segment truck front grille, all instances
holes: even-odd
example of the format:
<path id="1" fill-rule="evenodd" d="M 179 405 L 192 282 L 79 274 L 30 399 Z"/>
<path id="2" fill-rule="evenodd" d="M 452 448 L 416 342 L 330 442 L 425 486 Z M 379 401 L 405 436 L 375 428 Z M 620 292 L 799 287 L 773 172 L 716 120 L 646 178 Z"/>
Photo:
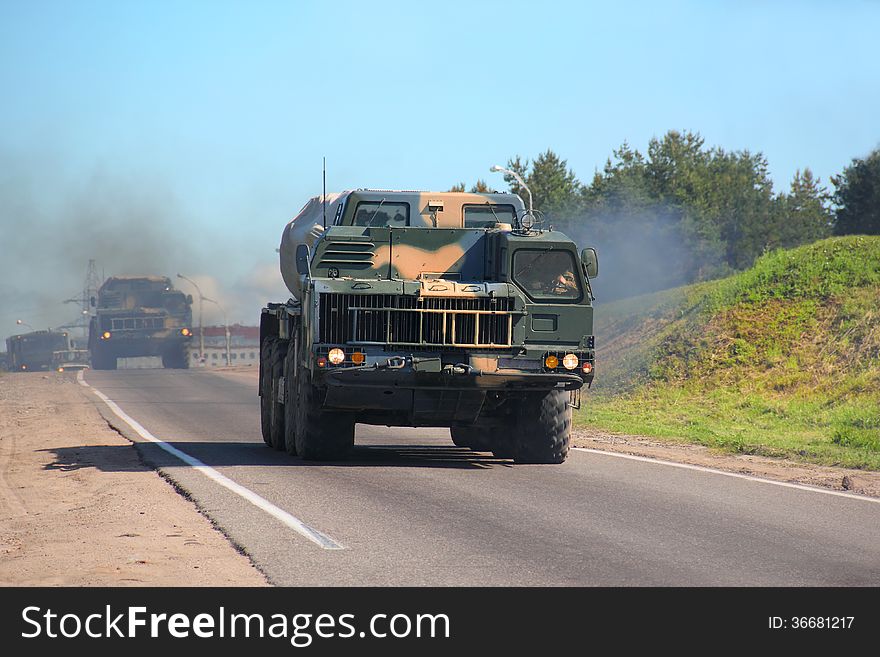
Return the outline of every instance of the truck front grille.
<path id="1" fill-rule="evenodd" d="M 522 313 L 514 310 L 514 298 L 500 297 L 420 297 L 395 295 L 322 294 L 320 298 L 319 319 L 319 339 L 320 343 L 398 346 L 505 348 L 510 346 L 514 317 Z"/>

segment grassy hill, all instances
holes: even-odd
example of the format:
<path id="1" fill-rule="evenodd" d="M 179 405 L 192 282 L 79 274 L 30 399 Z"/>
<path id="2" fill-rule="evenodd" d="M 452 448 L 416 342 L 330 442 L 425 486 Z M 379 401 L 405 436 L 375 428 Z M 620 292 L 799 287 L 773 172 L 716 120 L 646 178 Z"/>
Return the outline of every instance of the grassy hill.
<path id="1" fill-rule="evenodd" d="M 860 468 L 880 469 L 880 237 L 857 236 L 824 240 L 807 246 L 765 254 L 751 269 L 725 279 L 597 306 L 597 381 L 576 418 L 576 423 L 614 431 L 689 441 L 736 452 L 787 457 Z"/>

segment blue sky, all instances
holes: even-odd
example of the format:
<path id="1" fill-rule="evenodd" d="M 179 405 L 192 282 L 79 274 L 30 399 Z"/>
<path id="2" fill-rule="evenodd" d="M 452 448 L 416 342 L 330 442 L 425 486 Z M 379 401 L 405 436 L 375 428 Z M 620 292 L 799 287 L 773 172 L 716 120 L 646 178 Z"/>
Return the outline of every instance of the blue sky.
<path id="1" fill-rule="evenodd" d="M 880 145 L 880 2 L 449 2 L 439 3 L 331 2 L 66 2 L 0 0 L 0 227 L 5 237 L 25 223 L 51 231 L 58 221 L 69 221 L 72 205 L 127 227 L 126 196 L 166 218 L 193 251 L 179 249 L 165 266 L 216 279 L 217 290 L 259 287 L 257 266 L 276 267 L 273 253 L 284 225 L 309 196 L 320 193 L 322 156 L 327 156 L 329 189 L 361 187 L 440 189 L 481 178 L 502 187 L 487 168 L 517 154 L 530 158 L 551 147 L 586 181 L 624 139 L 639 149 L 671 128 L 699 131 L 710 145 L 764 152 L 778 191 L 786 187 L 796 169 L 808 166 L 825 182 L 851 160 Z M 13 313 L 38 312 L 20 299 L 26 270 L 18 267 L 22 285 L 0 287 L 0 335 Z M 245 321 L 255 308 L 229 299 Z M 93 254 L 113 269 L 123 265 L 105 253 Z M 85 262 L 77 261 L 69 276 L 85 274 Z M 95 211 L 88 202 L 112 197 Z M 40 320 L 58 321 L 41 309 Z"/>

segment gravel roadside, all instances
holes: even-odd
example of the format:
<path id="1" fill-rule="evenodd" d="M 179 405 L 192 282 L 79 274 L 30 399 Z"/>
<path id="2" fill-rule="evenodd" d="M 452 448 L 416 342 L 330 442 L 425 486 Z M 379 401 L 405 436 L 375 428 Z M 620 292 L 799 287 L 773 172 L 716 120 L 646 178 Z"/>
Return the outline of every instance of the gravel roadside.
<path id="1" fill-rule="evenodd" d="M 155 471 L 142 463 L 133 445 L 109 427 L 95 407 L 95 399 L 76 383 L 74 373 L 17 373 L 0 375 L 0 586 L 267 586 L 266 578 L 198 510 Z"/>
<path id="2" fill-rule="evenodd" d="M 595 429 L 579 427 L 573 430 L 572 446 L 631 455 L 698 466 L 785 482 L 819 487 L 880 498 L 880 472 L 817 465 L 780 458 L 725 453 L 699 445 L 678 443 L 651 437 L 613 434 Z"/>

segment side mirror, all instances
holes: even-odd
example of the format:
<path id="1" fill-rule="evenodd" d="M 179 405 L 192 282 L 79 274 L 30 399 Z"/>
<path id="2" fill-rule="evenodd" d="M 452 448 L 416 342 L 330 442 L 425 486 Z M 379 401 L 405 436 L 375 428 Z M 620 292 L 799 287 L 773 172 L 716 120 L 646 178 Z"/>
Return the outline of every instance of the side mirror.
<path id="1" fill-rule="evenodd" d="M 308 245 L 304 244 L 298 244 L 296 251 L 296 269 L 299 274 L 302 275 L 310 276 L 310 253 Z"/>
<path id="2" fill-rule="evenodd" d="M 581 253 L 581 261 L 585 269 L 587 277 L 591 279 L 598 277 L 598 257 L 596 249 L 591 247 L 587 247 Z"/>
<path id="3" fill-rule="evenodd" d="M 192 305 L 193 303 L 193 298 L 191 294 L 189 294 L 186 296 L 186 300 L 187 304 Z"/>
<path id="4" fill-rule="evenodd" d="M 91 307 L 95 307 L 96 305 L 96 298 L 93 296 L 91 296 L 90 299 L 90 303 Z"/>

